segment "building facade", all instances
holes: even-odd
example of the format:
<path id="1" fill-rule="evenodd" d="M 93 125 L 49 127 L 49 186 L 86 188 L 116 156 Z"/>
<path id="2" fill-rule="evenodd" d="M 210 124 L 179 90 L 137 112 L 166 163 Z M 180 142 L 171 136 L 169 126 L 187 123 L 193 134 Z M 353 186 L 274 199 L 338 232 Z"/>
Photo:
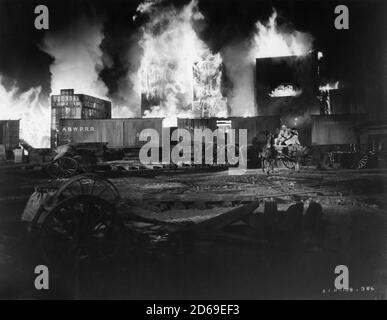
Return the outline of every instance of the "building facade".
<path id="1" fill-rule="evenodd" d="M 57 146 L 58 142 L 58 134 L 60 119 L 111 119 L 111 102 L 106 100 L 83 94 L 74 94 L 74 89 L 62 89 L 59 95 L 51 95 L 51 147 L 53 148 Z"/>

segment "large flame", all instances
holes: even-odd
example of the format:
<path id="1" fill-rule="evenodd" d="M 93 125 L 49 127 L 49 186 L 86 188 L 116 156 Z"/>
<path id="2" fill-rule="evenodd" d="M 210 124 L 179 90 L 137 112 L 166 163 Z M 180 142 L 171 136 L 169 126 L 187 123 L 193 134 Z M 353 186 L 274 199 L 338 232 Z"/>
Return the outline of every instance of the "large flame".
<path id="1" fill-rule="evenodd" d="M 140 44 L 143 49 L 143 55 L 140 70 L 140 75 L 143 99 L 151 103 L 150 109 L 145 112 L 145 117 L 166 117 L 164 125 L 175 126 L 177 117 L 192 117 L 205 114 L 209 115 L 222 114 L 226 116 L 226 103 L 220 92 L 221 67 L 222 61 L 219 54 L 212 54 L 209 48 L 197 35 L 194 29 L 194 23 L 204 19 L 203 15 L 198 11 L 197 1 L 193 1 L 179 10 L 172 6 L 161 9 L 154 6 L 155 2 L 146 2 L 139 7 L 138 11 L 149 15 L 149 21 L 142 28 L 143 36 Z"/>
<path id="2" fill-rule="evenodd" d="M 219 54 L 214 55 L 209 54 L 203 61 L 199 61 L 194 64 L 193 71 L 193 83 L 194 89 L 193 106 L 193 110 L 197 116 L 206 117 L 227 117 L 228 115 L 226 99 L 222 96 L 221 91 L 222 81 L 221 83 L 222 71 L 222 61 Z"/>
<path id="3" fill-rule="evenodd" d="M 20 93 L 17 87 L 15 86 L 8 90 L 1 84 L 2 78 L 0 74 L 0 120 L 15 120 L 20 119 L 20 138 L 23 139 L 35 148 L 49 147 L 50 127 L 50 110 L 48 98 L 41 98 L 41 87 L 32 88 L 27 91 Z"/>
<path id="4" fill-rule="evenodd" d="M 295 56 L 303 55 L 311 51 L 313 38 L 310 34 L 294 30 L 280 30 L 277 24 L 277 13 L 274 9 L 273 13 L 266 24 L 262 24 L 259 20 L 256 24 L 256 28 L 257 32 L 254 36 L 254 45 L 253 50 L 254 58 L 275 57 L 297 55 Z"/>
<path id="5" fill-rule="evenodd" d="M 319 88 L 320 91 L 328 91 L 335 90 L 339 89 L 339 81 L 337 81 L 333 83 L 328 83 L 324 85 L 320 85 Z"/>
<path id="6" fill-rule="evenodd" d="M 270 97 L 288 97 L 292 96 L 292 97 L 300 95 L 302 92 L 302 91 L 292 84 L 281 84 L 281 85 L 271 91 L 269 94 Z"/>

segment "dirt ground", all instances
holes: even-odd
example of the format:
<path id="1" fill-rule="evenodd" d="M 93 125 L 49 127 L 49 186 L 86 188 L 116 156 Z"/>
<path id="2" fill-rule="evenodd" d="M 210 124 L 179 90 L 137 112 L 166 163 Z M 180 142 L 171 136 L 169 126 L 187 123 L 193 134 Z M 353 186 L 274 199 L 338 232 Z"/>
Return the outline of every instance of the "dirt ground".
<path id="1" fill-rule="evenodd" d="M 259 198 L 262 202 L 255 214 L 262 214 L 265 200 L 274 200 L 283 213 L 292 203 L 303 202 L 305 210 L 312 202 L 319 202 L 323 209 L 324 235 L 317 245 L 298 245 L 290 240 L 276 245 L 259 245 L 231 240 L 194 240 L 194 248 L 184 250 L 164 244 L 153 248 L 137 243 L 125 246 L 119 256 L 108 263 L 84 263 L 50 268 L 50 290 L 42 292 L 34 289 L 34 266 L 44 263 L 27 229 L 29 225 L 19 219 L 34 185 L 46 182 L 47 178 L 42 172 L 17 169 L 0 169 L 0 297 L 21 299 L 56 298 L 185 299 L 313 299 L 385 299 L 387 295 L 387 199 L 386 194 L 387 170 L 363 170 L 359 171 L 341 170 L 319 171 L 315 169 L 305 169 L 298 172 L 281 168 L 269 176 L 260 171 L 251 169 L 241 176 L 226 170 L 214 172 L 187 172 L 172 174 L 149 174 L 142 176 L 125 174 L 110 176 L 110 180 L 118 189 L 122 198 L 118 208 L 124 217 L 129 210 L 141 216 L 166 222 L 179 223 L 183 222 L 198 223 Z M 335 269 L 336 265 L 347 265 L 349 270 L 350 292 L 334 292 Z M 237 232 L 254 236 L 260 229 L 236 227 Z"/>

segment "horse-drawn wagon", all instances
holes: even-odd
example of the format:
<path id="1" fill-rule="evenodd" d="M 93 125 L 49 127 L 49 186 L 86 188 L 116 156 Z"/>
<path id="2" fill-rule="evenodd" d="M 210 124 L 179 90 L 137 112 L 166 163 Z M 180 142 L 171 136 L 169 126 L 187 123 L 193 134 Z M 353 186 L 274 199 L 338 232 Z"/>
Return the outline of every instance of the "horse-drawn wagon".
<path id="1" fill-rule="evenodd" d="M 65 178 L 73 176 L 79 173 L 90 171 L 97 163 L 97 162 L 102 160 L 105 154 L 107 143 L 74 143 L 60 146 L 55 149 L 56 154 L 52 161 L 45 167 L 46 171 L 51 178 Z"/>
<path id="2" fill-rule="evenodd" d="M 274 170 L 274 166 L 276 166 L 280 163 L 285 167 L 289 169 L 294 169 L 298 171 L 302 162 L 308 157 L 309 153 L 307 148 L 298 144 L 277 144 L 274 142 L 274 138 L 271 134 L 268 138 L 267 143 L 263 146 L 262 150 L 259 154 L 259 158 L 261 159 L 261 166 L 262 170 L 268 174 Z"/>

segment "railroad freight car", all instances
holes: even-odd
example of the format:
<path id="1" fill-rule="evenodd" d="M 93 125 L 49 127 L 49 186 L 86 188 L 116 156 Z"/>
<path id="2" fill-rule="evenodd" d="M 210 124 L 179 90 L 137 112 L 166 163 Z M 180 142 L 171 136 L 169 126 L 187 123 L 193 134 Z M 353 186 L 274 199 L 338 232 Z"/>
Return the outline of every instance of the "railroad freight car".
<path id="1" fill-rule="evenodd" d="M 4 146 L 6 150 L 10 150 L 19 146 L 19 140 L 20 124 L 20 120 L 0 120 L 0 144 Z"/>
<path id="2" fill-rule="evenodd" d="M 55 147 L 57 142 L 57 137 L 56 133 L 59 128 L 59 123 L 60 119 L 111 119 L 111 102 L 106 100 L 100 99 L 99 98 L 83 94 L 75 94 L 73 89 L 62 89 L 59 95 L 51 95 L 51 147 Z"/>
<path id="3" fill-rule="evenodd" d="M 159 134 L 161 144 L 162 126 L 163 118 L 127 118 L 125 119 L 61 119 L 59 122 L 59 126 L 57 134 L 58 145 L 62 145 L 70 143 L 83 143 L 98 142 L 107 143 L 109 148 L 140 148 L 145 142 L 139 140 L 139 135 L 143 129 L 155 129 Z"/>
<path id="4" fill-rule="evenodd" d="M 363 123 L 367 122 L 367 114 L 336 114 L 334 115 L 312 115 L 311 130 L 312 149 L 314 162 L 325 168 L 333 167 L 356 168 L 360 169 L 369 164 L 369 158 L 367 146 L 361 143 L 359 130 L 357 128 Z"/>
<path id="5" fill-rule="evenodd" d="M 185 119 L 178 119 L 178 128 L 183 128 L 189 130 L 192 136 L 195 129 L 209 129 L 213 131 L 220 127 L 232 129 L 236 130 L 235 142 L 238 144 L 239 140 L 239 134 L 238 129 L 247 129 L 247 164 L 249 168 L 255 167 L 259 167 L 260 163 L 258 155 L 266 141 L 266 132 L 275 132 L 280 126 L 280 116 L 257 116 L 255 117 L 240 117 L 218 118 L 207 118 Z"/>
<path id="6" fill-rule="evenodd" d="M 236 129 L 236 141 L 238 141 L 238 129 L 247 129 L 247 141 L 248 145 L 253 145 L 255 139 L 261 136 L 265 137 L 265 132 L 275 132 L 280 126 L 280 120 L 279 116 L 257 116 L 255 117 L 240 117 L 218 118 L 197 118 L 193 119 L 183 118 L 178 118 L 178 128 L 183 128 L 189 130 L 192 136 L 194 129 L 209 129 L 213 131 L 220 127 L 224 127 L 234 129 Z"/>
<path id="7" fill-rule="evenodd" d="M 359 135 L 356 129 L 357 126 L 367 121 L 367 114 L 336 114 L 334 115 L 312 115 L 312 145 L 342 145 L 359 144 Z"/>
<path id="8" fill-rule="evenodd" d="M 12 150 L 19 147 L 20 120 L 0 120 L 0 158 L 12 158 Z"/>
<path id="9" fill-rule="evenodd" d="M 371 121 L 364 123 L 360 125 L 356 128 L 360 133 L 360 140 L 362 144 L 367 145 L 369 151 L 375 154 L 376 159 L 376 163 L 378 167 L 387 167 L 387 121 L 380 120 L 378 121 Z"/>

